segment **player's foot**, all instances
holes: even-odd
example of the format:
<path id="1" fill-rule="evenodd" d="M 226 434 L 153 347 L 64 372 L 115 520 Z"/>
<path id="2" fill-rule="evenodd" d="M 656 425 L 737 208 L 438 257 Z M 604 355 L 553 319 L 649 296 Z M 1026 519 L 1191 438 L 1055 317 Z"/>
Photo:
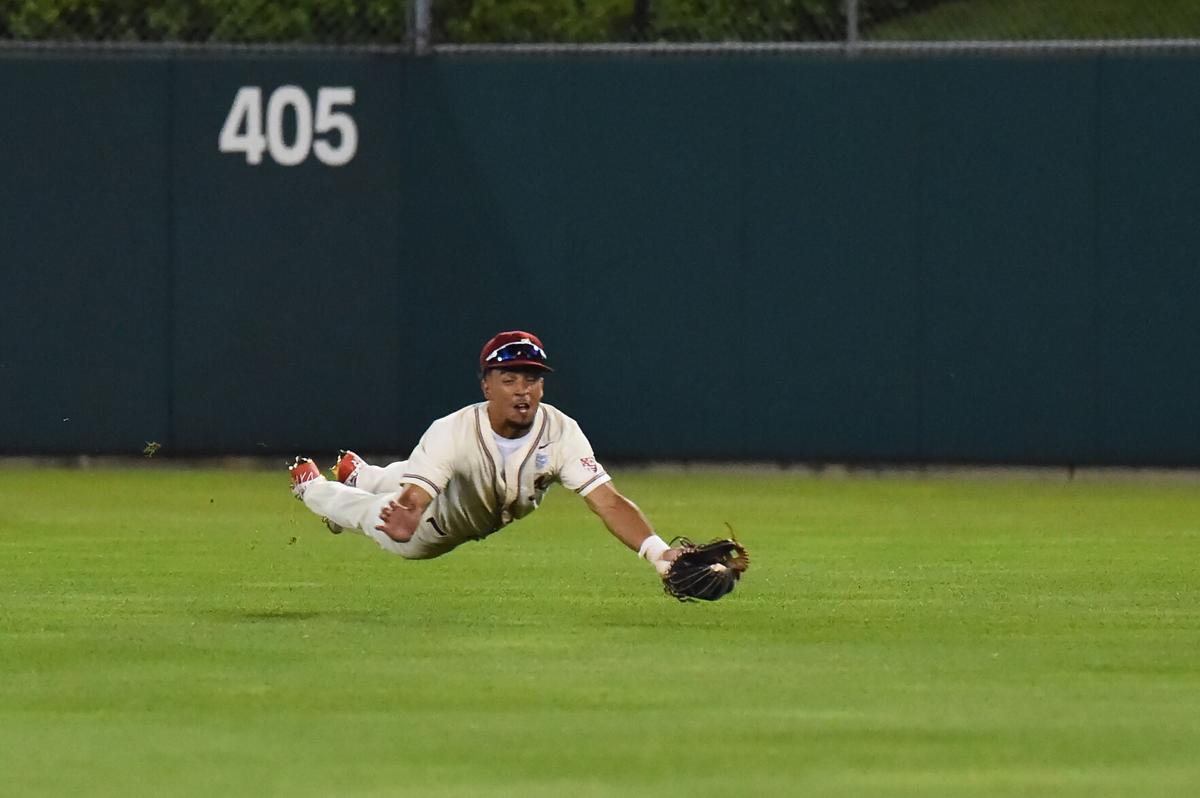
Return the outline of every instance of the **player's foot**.
<path id="1" fill-rule="evenodd" d="M 354 452 L 350 450 L 339 450 L 338 458 L 333 470 L 334 475 L 337 481 L 352 487 L 356 485 L 357 478 L 361 468 L 367 463 Z"/>
<path id="2" fill-rule="evenodd" d="M 292 491 L 298 499 L 302 499 L 305 491 L 309 484 L 317 479 L 324 479 L 315 463 L 309 457 L 297 456 L 294 462 L 289 468 L 292 484 Z"/>
<path id="3" fill-rule="evenodd" d="M 332 534 L 341 534 L 345 528 L 334 522 L 330 519 L 322 516 L 322 520 Z"/>

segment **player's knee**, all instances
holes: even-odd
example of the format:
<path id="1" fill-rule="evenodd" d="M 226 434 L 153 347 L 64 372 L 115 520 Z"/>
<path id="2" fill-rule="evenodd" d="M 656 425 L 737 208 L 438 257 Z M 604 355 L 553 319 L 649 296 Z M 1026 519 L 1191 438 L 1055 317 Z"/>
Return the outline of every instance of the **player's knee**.
<path id="1" fill-rule="evenodd" d="M 438 557 L 445 553 L 449 549 L 432 549 L 427 546 L 402 544 L 402 549 L 397 552 L 401 557 L 411 560 L 426 560 Z"/>
<path id="2" fill-rule="evenodd" d="M 409 560 L 416 560 L 431 559 L 441 555 L 444 550 L 434 550 L 413 540 L 402 542 L 395 541 L 385 535 L 381 534 L 375 538 L 380 548 L 387 553 Z"/>
<path id="3" fill-rule="evenodd" d="M 373 531 L 371 536 L 382 550 L 390 554 L 407 558 L 405 544 L 394 540 L 381 532 Z"/>

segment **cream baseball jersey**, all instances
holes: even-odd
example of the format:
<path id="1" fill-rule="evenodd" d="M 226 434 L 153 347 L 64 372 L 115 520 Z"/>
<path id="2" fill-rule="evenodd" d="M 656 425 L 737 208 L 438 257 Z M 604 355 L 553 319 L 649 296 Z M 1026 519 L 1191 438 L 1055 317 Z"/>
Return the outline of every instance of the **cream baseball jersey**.
<path id="1" fill-rule="evenodd" d="M 590 444 L 575 420 L 545 402 L 539 406 L 526 444 L 504 461 L 494 440 L 484 401 L 464 408 L 432 423 L 409 458 L 400 483 L 420 486 L 434 498 L 420 523 L 432 525 L 436 534 L 458 540 L 482 538 L 537 509 L 550 485 L 557 481 L 583 497 L 612 479 L 597 461 Z"/>

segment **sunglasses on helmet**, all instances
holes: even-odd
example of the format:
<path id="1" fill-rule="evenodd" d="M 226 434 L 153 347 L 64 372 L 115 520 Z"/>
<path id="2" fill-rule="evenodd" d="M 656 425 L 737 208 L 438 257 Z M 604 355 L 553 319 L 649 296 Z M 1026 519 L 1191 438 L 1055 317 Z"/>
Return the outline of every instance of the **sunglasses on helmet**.
<path id="1" fill-rule="evenodd" d="M 541 363 L 545 362 L 548 356 L 544 350 L 526 339 L 505 344 L 492 351 L 484 360 L 485 364 L 497 364 L 519 360 L 533 361 Z"/>

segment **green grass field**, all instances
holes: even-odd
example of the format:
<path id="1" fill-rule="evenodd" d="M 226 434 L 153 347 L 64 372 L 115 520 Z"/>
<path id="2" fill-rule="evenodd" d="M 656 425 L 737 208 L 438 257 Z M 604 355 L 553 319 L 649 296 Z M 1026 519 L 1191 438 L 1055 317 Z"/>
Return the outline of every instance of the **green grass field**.
<path id="1" fill-rule="evenodd" d="M 625 474 L 617 482 L 665 530 L 704 538 L 730 520 L 752 551 L 754 563 L 738 592 L 714 605 L 681 605 L 662 596 L 651 570 L 610 538 L 577 499 L 559 490 L 538 515 L 436 562 L 407 562 L 384 554 L 363 537 L 330 535 L 287 491 L 281 473 L 162 470 L 24 471 L 0 471 L 0 793 L 6 796 L 793 796 L 1195 796 L 1200 774 L 1200 488 L 1187 484 L 804 478 L 790 476 Z"/>

